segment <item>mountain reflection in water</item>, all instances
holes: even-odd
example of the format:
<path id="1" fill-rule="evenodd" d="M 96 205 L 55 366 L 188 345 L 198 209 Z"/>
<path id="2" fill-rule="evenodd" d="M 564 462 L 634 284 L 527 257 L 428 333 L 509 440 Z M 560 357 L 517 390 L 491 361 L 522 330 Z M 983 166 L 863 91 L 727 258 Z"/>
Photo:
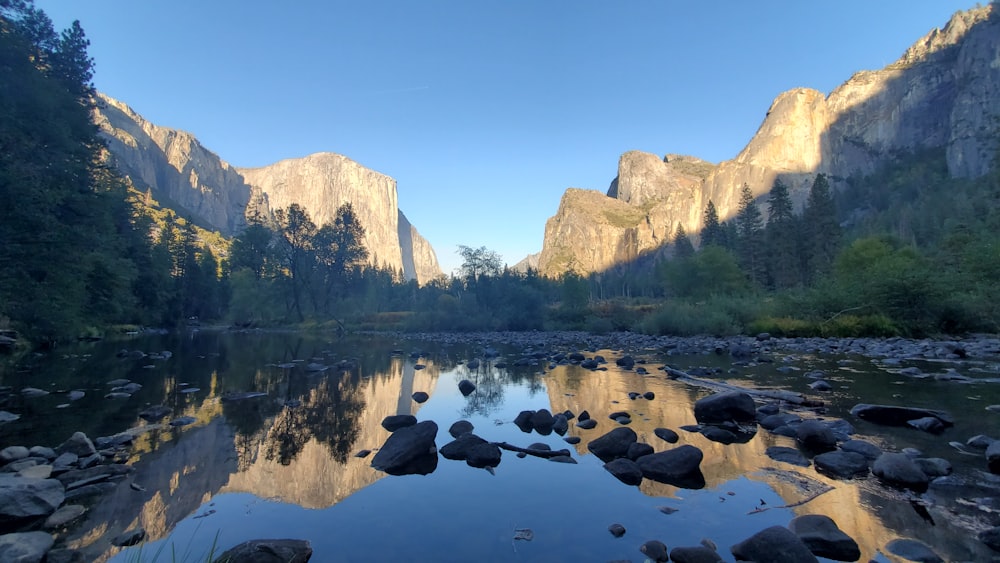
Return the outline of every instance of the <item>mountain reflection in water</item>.
<path id="1" fill-rule="evenodd" d="M 295 335 L 206 333 L 185 338 L 144 339 L 125 343 L 128 348 L 173 349 L 172 359 L 147 369 L 113 358 L 116 344 L 94 346 L 89 360 L 62 374 L 55 363 L 44 370 L 62 385 L 83 379 L 96 388 L 118 375 L 143 383 L 142 395 L 121 403 L 98 398 L 63 409 L 88 408 L 92 414 L 88 427 L 78 415 L 67 418 L 78 426 L 58 428 L 64 437 L 79 429 L 101 436 L 103 414 L 125 427 L 145 424 L 133 416 L 148 404 L 165 404 L 197 421 L 186 427 L 155 426 L 137 439 L 130 462 L 137 469 L 128 482 L 96 500 L 81 522 L 70 527 L 67 543 L 95 561 L 202 561 L 214 544 L 218 552 L 247 539 L 293 537 L 311 541 L 317 561 L 431 560 L 436 561 L 603 560 L 639 557 L 638 545 L 657 538 L 671 546 L 696 545 L 702 537 L 715 541 L 724 560 L 732 560 L 728 547 L 771 525 L 785 525 L 797 514 L 826 514 L 860 544 L 863 560 L 886 557 L 879 552 L 892 539 L 912 536 L 929 544 L 947 559 L 977 560 L 990 557 L 984 546 L 940 514 L 915 509 L 911 498 L 878 485 L 873 478 L 852 482 L 827 478 L 814 470 L 771 461 L 764 453 L 769 446 L 795 446 L 794 440 L 759 429 L 747 442 L 725 445 L 679 428 L 694 423 L 693 402 L 708 392 L 664 377 L 657 371 L 645 376 L 614 367 L 614 351 L 598 351 L 610 360 L 606 371 L 590 371 L 574 365 L 509 367 L 481 358 L 482 346 L 404 341 L 378 337 L 328 342 Z M 570 448 L 578 464 L 567 465 L 506 452 L 493 474 L 442 458 L 431 475 L 391 477 L 370 467 L 371 458 L 354 457 L 361 449 L 377 450 L 390 434 L 379 425 L 386 416 L 406 413 L 438 424 L 437 448 L 451 441 L 447 427 L 461 418 L 472 422 L 479 437 L 525 447 L 537 441 L 556 449 Z M 602 462 L 587 451 L 586 443 L 619 425 L 608 417 L 614 411 L 628 411 L 638 438 L 660 452 L 688 443 L 703 450 L 704 489 L 685 489 L 645 479 L 639 487 L 627 487 L 604 470 Z M 570 447 L 559 435 L 524 434 L 511 422 L 521 410 L 545 408 L 554 413 L 589 411 L 599 427 L 583 431 L 571 422 L 567 436 L 579 436 L 582 442 Z M 110 546 L 109 538 L 138 525 L 147 530 L 147 544 L 123 549 Z M 928 445 L 913 431 L 888 430 L 893 449 Z M 830 417 L 850 417 L 840 404 L 852 404 L 858 398 L 845 391 L 830 396 Z M 652 433 L 658 426 L 678 430 L 680 442 L 670 445 Z M 478 390 L 465 398 L 456 388 L 460 379 L 474 381 Z M 606 531 L 612 522 L 623 523 L 629 532 L 619 540 Z M 514 543 L 514 529 L 532 528 L 533 540 Z M 231 392 L 262 392 L 256 399 L 224 400 Z M 45 436 L 53 430 L 35 422 L 20 428 Z M 701 365 L 705 357 L 672 358 L 671 363 Z M 410 398 L 415 391 L 427 391 L 431 399 L 421 406 Z M 629 400 L 629 392 L 653 392 L 656 398 Z M 462 361 L 479 357 L 482 363 L 473 369 Z M 884 397 L 899 389 L 882 383 Z M 516 358 L 518 350 L 498 348 Z"/>

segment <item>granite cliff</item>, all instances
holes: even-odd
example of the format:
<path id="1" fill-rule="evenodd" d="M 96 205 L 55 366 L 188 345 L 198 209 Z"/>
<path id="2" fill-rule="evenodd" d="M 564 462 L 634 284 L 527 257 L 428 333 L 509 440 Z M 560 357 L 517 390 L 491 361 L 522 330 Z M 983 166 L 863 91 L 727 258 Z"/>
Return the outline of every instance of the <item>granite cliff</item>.
<path id="1" fill-rule="evenodd" d="M 297 159 L 284 160 L 263 168 L 237 169 L 203 146 L 189 133 L 152 124 L 123 103 L 99 93 L 99 106 L 95 118 L 116 165 L 140 190 L 150 189 L 156 199 L 188 216 L 201 226 L 233 237 L 245 227 L 247 213 L 257 210 L 267 216 L 272 211 L 296 203 L 305 207 L 317 226 L 333 220 L 337 207 L 350 201 L 366 231 L 366 243 L 371 263 L 403 271 L 404 278 L 424 283 L 441 274 L 434 250 L 398 208 L 396 180 L 367 168 L 343 156 L 331 153 L 320 153 Z"/>
<path id="2" fill-rule="evenodd" d="M 555 215 L 547 222 L 539 266 L 543 275 L 558 276 L 570 268 L 580 272 L 601 272 L 632 257 L 662 251 L 680 224 L 693 236 L 700 230 L 704 206 L 712 199 L 722 220 L 735 215 L 740 189 L 746 182 L 757 196 L 765 195 L 778 177 L 788 185 L 795 204 L 801 205 L 816 174 L 825 173 L 834 180 L 834 186 L 853 174 L 867 174 L 897 155 L 935 148 L 944 149 L 950 174 L 955 177 L 978 177 L 988 172 L 998 149 L 1000 122 L 1000 32 L 1000 6 L 991 5 L 955 14 L 943 29 L 933 30 L 910 47 L 897 61 L 881 70 L 858 72 L 828 95 L 804 87 L 785 92 L 776 97 L 756 134 L 737 156 L 714 167 L 689 157 L 660 157 L 635 151 L 622 155 L 617 175 L 606 195 L 592 191 L 585 196 L 574 189 L 567 190 Z M 608 221 L 606 212 L 630 220 Z"/>

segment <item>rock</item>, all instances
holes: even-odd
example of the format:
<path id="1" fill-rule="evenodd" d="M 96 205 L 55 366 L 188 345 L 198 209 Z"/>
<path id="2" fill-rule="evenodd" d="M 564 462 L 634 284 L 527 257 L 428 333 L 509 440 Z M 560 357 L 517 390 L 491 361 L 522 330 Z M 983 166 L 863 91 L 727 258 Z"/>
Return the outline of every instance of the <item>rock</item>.
<path id="1" fill-rule="evenodd" d="M 458 387 L 463 396 L 467 396 L 476 390 L 476 385 L 467 379 L 464 379 L 459 382 Z"/>
<path id="2" fill-rule="evenodd" d="M 796 440 L 799 445 L 809 452 L 828 452 L 836 449 L 837 440 L 832 431 L 821 422 L 816 420 L 807 420 L 800 423 L 796 429 Z"/>
<path id="3" fill-rule="evenodd" d="M 589 442 L 587 446 L 588 450 L 604 462 L 608 462 L 616 458 L 624 457 L 627 455 L 629 446 L 637 441 L 637 436 L 635 432 L 629 428 L 625 427 L 616 428 L 605 434 Z"/>
<path id="4" fill-rule="evenodd" d="M 141 542 L 146 536 L 146 531 L 141 526 L 133 529 L 126 531 L 110 540 L 111 544 L 120 547 L 132 546 Z"/>
<path id="5" fill-rule="evenodd" d="M 869 471 L 868 460 L 862 455 L 857 453 L 841 451 L 833 451 L 820 454 L 813 458 L 813 462 L 820 473 L 837 478 L 848 479 L 867 475 Z"/>
<path id="6" fill-rule="evenodd" d="M 497 467 L 501 460 L 501 452 L 499 446 L 485 442 L 473 445 L 468 451 L 466 462 L 469 466 L 477 468 Z"/>
<path id="7" fill-rule="evenodd" d="M 711 425 L 708 425 L 700 429 L 700 433 L 707 438 L 712 441 L 728 445 L 740 441 L 739 436 L 735 433 L 719 427 Z"/>
<path id="8" fill-rule="evenodd" d="M 381 425 L 384 429 L 390 432 L 394 432 L 401 428 L 415 425 L 417 423 L 417 419 L 412 415 L 391 415 L 386 417 L 382 420 Z"/>
<path id="9" fill-rule="evenodd" d="M 36 457 L 44 458 L 48 460 L 54 460 L 57 456 L 56 452 L 52 448 L 40 446 L 33 446 L 29 451 L 29 455 Z"/>
<path id="10" fill-rule="evenodd" d="M 62 444 L 56 448 L 57 453 L 72 453 L 82 458 L 95 454 L 96 450 L 91 440 L 82 432 L 75 432 L 71 437 Z"/>
<path id="11" fill-rule="evenodd" d="M 676 547 L 669 552 L 670 560 L 675 563 L 715 563 L 724 561 L 720 555 L 713 549 L 703 546 L 693 546 L 689 547 Z"/>
<path id="12" fill-rule="evenodd" d="M 808 385 L 812 390 L 817 391 L 823 392 L 832 390 L 832 387 L 830 383 L 824 380 L 819 380 L 812 382 Z"/>
<path id="13" fill-rule="evenodd" d="M 546 409 L 542 408 L 534 412 L 530 420 L 531 424 L 535 431 L 542 435 L 548 435 L 552 432 L 554 421 L 552 414 Z"/>
<path id="14" fill-rule="evenodd" d="M 33 398 L 48 395 L 49 393 L 41 389 L 30 387 L 26 387 L 21 390 L 22 396 L 26 398 Z"/>
<path id="15" fill-rule="evenodd" d="M 636 442 L 629 445 L 626 455 L 627 459 L 634 461 L 640 457 L 654 453 L 654 448 L 647 444 L 640 442 Z"/>
<path id="16" fill-rule="evenodd" d="M 192 424 L 197 421 L 194 417 L 190 416 L 182 416 L 172 420 L 168 424 L 172 427 L 180 427 Z"/>
<path id="17" fill-rule="evenodd" d="M 466 420 L 459 420 L 452 424 L 449 428 L 448 432 L 453 438 L 457 438 L 463 434 L 473 432 L 474 426 L 472 423 Z"/>
<path id="18" fill-rule="evenodd" d="M 808 548 L 814 555 L 838 561 L 857 561 L 861 556 L 860 549 L 856 541 L 842 531 L 832 519 L 824 515 L 811 514 L 796 517 L 791 520 L 788 527 Z"/>
<path id="19" fill-rule="evenodd" d="M 434 441 L 437 434 L 438 426 L 432 421 L 424 421 L 412 426 L 403 427 L 391 434 L 382 447 L 372 459 L 371 466 L 392 475 L 419 474 L 428 474 L 436 468 L 437 462 L 437 455 Z"/>
<path id="20" fill-rule="evenodd" d="M 15 533 L 0 535 L 0 561 L 11 563 L 38 563 L 44 560 L 47 553 L 54 544 L 54 539 L 49 533 L 38 531 Z"/>
<path id="21" fill-rule="evenodd" d="M 679 440 L 679 436 L 675 431 L 665 428 L 655 428 L 654 431 L 654 435 L 665 441 L 669 443 L 675 443 Z"/>
<path id="22" fill-rule="evenodd" d="M 595 428 L 597 425 L 597 421 L 593 419 L 588 418 L 588 419 L 579 420 L 576 424 L 577 427 L 587 430 Z"/>
<path id="23" fill-rule="evenodd" d="M 851 452 L 860 454 L 866 457 L 866 459 L 871 460 L 877 459 L 883 452 L 879 447 L 867 441 L 854 439 L 856 440 L 848 440 L 840 444 L 840 449 L 847 452 Z"/>
<path id="24" fill-rule="evenodd" d="M 700 470 L 700 464 L 703 458 L 702 450 L 690 445 L 683 445 L 673 449 L 640 457 L 636 462 L 642 471 L 644 477 L 660 482 L 686 488 L 702 488 L 704 484 L 704 478 Z"/>
<path id="25" fill-rule="evenodd" d="M 12 462 L 26 458 L 30 455 L 29 448 L 22 446 L 9 446 L 0 451 L 0 465 L 4 465 Z"/>
<path id="26" fill-rule="evenodd" d="M 62 483 L 55 479 L 38 479 L 24 478 L 9 474 L 0 474 L 0 533 L 14 530 L 20 526 L 46 517 L 53 513 L 65 500 L 65 489 Z"/>
<path id="27" fill-rule="evenodd" d="M 907 421 L 907 425 L 922 431 L 934 434 L 940 434 L 945 430 L 945 426 L 938 418 L 929 416 Z"/>
<path id="28" fill-rule="evenodd" d="M 547 459 L 551 462 L 563 463 L 572 464 L 577 464 L 578 462 L 570 456 L 564 455 L 559 456 L 555 456 Z"/>
<path id="29" fill-rule="evenodd" d="M 466 460 L 472 448 L 477 445 L 487 443 L 487 441 L 470 432 L 459 435 L 456 439 L 440 448 L 439 453 L 447 459 L 456 460 Z"/>
<path id="30" fill-rule="evenodd" d="M 772 526 L 757 533 L 749 538 L 730 547 L 731 551 L 737 560 L 777 563 L 794 563 L 819 562 L 805 543 L 789 529 L 781 526 Z"/>
<path id="31" fill-rule="evenodd" d="M 721 423 L 733 421 L 738 422 L 754 422 L 756 414 L 754 401 L 748 393 L 740 391 L 728 391 L 708 396 L 698 400 L 693 407 L 696 420 L 700 423 Z"/>
<path id="32" fill-rule="evenodd" d="M 624 526 L 618 523 L 612 523 L 608 528 L 609 532 L 615 537 L 618 538 L 622 537 L 626 532 L 626 530 Z"/>
<path id="33" fill-rule="evenodd" d="M 668 549 L 666 545 L 658 540 L 651 540 L 642 544 L 640 551 L 650 560 L 656 562 L 665 562 L 669 561 Z"/>
<path id="34" fill-rule="evenodd" d="M 643 398 L 647 400 L 654 400 L 655 396 L 654 392 L 650 391 L 647 391 L 642 394 Z"/>
<path id="35" fill-rule="evenodd" d="M 909 421 L 927 417 L 937 418 L 946 428 L 954 425 L 954 419 L 946 411 L 908 407 L 867 404 L 857 404 L 850 410 L 851 414 L 861 419 L 878 424 L 897 426 L 905 426 Z"/>
<path id="36" fill-rule="evenodd" d="M 977 538 L 992 550 L 1000 552 L 1000 526 L 997 526 L 980 531 Z"/>
<path id="37" fill-rule="evenodd" d="M 803 467 L 809 467 L 811 463 L 800 451 L 794 448 L 779 446 L 770 446 L 765 450 L 765 454 L 770 458 L 774 460 Z"/>
<path id="38" fill-rule="evenodd" d="M 938 477 L 950 475 L 953 469 L 951 464 L 948 460 L 941 458 L 918 458 L 913 460 L 923 473 L 932 479 Z"/>
<path id="39" fill-rule="evenodd" d="M 910 561 L 914 561 L 922 563 L 945 563 L 943 559 L 929 547 L 925 544 L 917 540 L 911 539 L 895 539 L 886 544 L 885 549 L 891 553 Z"/>
<path id="40" fill-rule="evenodd" d="M 565 435 L 568 430 L 568 419 L 564 414 L 560 413 L 553 416 L 552 431 L 560 436 Z"/>
<path id="41" fill-rule="evenodd" d="M 313 552 L 310 544 L 307 540 L 284 539 L 258 539 L 242 543 L 226 551 L 212 562 L 215 563 L 305 563 L 309 561 Z"/>
<path id="42" fill-rule="evenodd" d="M 643 474 L 636 462 L 626 458 L 618 458 L 604 464 L 604 468 L 610 473 L 627 485 L 634 486 L 641 484 L 643 478 Z"/>
<path id="43" fill-rule="evenodd" d="M 426 402 L 429 398 L 428 393 L 421 391 L 417 391 L 412 394 L 412 399 L 419 404 Z"/>
<path id="44" fill-rule="evenodd" d="M 995 474 L 1000 474 L 1000 441 L 995 441 L 987 447 L 985 454 L 989 471 Z"/>
<path id="45" fill-rule="evenodd" d="M 84 556 L 81 552 L 74 550 L 62 548 L 51 549 L 45 556 L 45 563 L 86 563 L 86 560 Z"/>
<path id="46" fill-rule="evenodd" d="M 87 512 L 87 509 L 78 504 L 68 504 L 60 507 L 47 518 L 41 526 L 47 530 L 53 530 L 61 527 L 75 520 Z"/>
<path id="47" fill-rule="evenodd" d="M 139 413 L 139 417 L 149 422 L 157 422 L 172 413 L 172 409 L 164 405 L 155 405 L 157 406 L 152 406 L 145 409 Z"/>
<path id="48" fill-rule="evenodd" d="M 872 464 L 872 471 L 879 479 L 888 484 L 915 490 L 919 492 L 925 491 L 930 480 L 910 457 L 900 453 L 884 453 Z"/>
<path id="49" fill-rule="evenodd" d="M 4 410 L 0 410 L 0 424 L 3 424 L 15 421 L 19 419 L 20 415 L 8 412 Z"/>
<path id="50" fill-rule="evenodd" d="M 801 418 L 795 414 L 789 413 L 780 413 L 778 414 L 768 415 L 760 420 L 759 425 L 767 430 L 772 431 L 779 427 L 791 424 L 796 424 L 801 422 Z"/>
<path id="51" fill-rule="evenodd" d="M 589 411 L 585 410 L 583 410 L 577 417 L 578 421 L 582 421 L 587 420 L 591 418 Z"/>
<path id="52" fill-rule="evenodd" d="M 46 479 L 52 476 L 52 466 L 47 464 L 43 465 L 34 465 L 17 471 L 17 476 L 28 478 Z"/>
<path id="53" fill-rule="evenodd" d="M 975 449 L 984 450 L 989 447 L 989 445 L 995 441 L 995 439 L 991 437 L 984 435 L 980 434 L 972 437 L 967 440 L 966 445 L 970 447 Z"/>
<path id="54" fill-rule="evenodd" d="M 562 439 L 569 444 L 573 445 L 577 444 L 581 442 L 581 438 L 577 436 L 569 436 Z"/>

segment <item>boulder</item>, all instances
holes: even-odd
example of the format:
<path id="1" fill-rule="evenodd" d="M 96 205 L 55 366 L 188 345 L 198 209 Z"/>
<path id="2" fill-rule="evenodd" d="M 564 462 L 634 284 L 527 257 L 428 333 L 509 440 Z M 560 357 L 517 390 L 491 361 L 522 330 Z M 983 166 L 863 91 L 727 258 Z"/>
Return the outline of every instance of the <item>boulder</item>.
<path id="1" fill-rule="evenodd" d="M 802 448 L 810 452 L 818 453 L 831 451 L 836 449 L 837 441 L 833 431 L 821 422 L 817 420 L 807 420 L 800 423 L 796 429 L 796 441 Z"/>
<path id="2" fill-rule="evenodd" d="M 96 453 L 96 449 L 92 441 L 82 432 L 75 432 L 69 439 L 56 448 L 56 452 L 60 454 L 65 453 L 72 453 L 82 458 L 92 455 Z"/>
<path id="3" fill-rule="evenodd" d="M 381 425 L 384 429 L 390 432 L 394 432 L 401 428 L 415 425 L 417 423 L 417 419 L 412 415 L 405 414 L 407 415 L 391 415 L 386 417 L 382 420 Z"/>
<path id="4" fill-rule="evenodd" d="M 475 384 L 467 379 L 464 379 L 459 382 L 458 387 L 463 396 L 467 396 L 474 392 L 476 388 Z"/>
<path id="5" fill-rule="evenodd" d="M 643 474 L 637 463 L 627 458 L 618 458 L 605 464 L 604 468 L 610 473 L 627 485 L 637 486 L 642 483 Z"/>
<path id="6" fill-rule="evenodd" d="M 312 549 L 310 544 L 307 540 L 284 539 L 258 539 L 242 543 L 226 551 L 212 562 L 215 563 L 305 563 L 309 561 L 312 555 Z"/>
<path id="7" fill-rule="evenodd" d="M 801 422 L 801 418 L 797 415 L 790 413 L 779 413 L 777 414 L 767 415 L 759 421 L 760 426 L 769 431 L 772 431 L 779 427 L 791 424 L 796 424 Z"/>
<path id="8" fill-rule="evenodd" d="M 926 432 L 934 434 L 939 434 L 943 432 L 946 427 L 938 418 L 931 416 L 924 417 L 907 421 L 907 425 L 913 428 Z"/>
<path id="9" fill-rule="evenodd" d="M 448 432 L 453 438 L 457 438 L 463 434 L 469 433 L 473 432 L 474 428 L 473 424 L 466 420 L 459 420 L 452 424 L 449 428 Z"/>
<path id="10" fill-rule="evenodd" d="M 734 545 L 730 549 L 737 560 L 776 563 L 797 563 L 818 562 L 806 544 L 795 534 L 787 528 L 780 526 L 772 526 L 757 533 L 745 540 Z"/>
<path id="11" fill-rule="evenodd" d="M 654 431 L 654 435 L 665 441 L 669 443 L 675 443 L 679 440 L 679 436 L 675 431 L 665 428 L 655 428 Z"/>
<path id="12" fill-rule="evenodd" d="M 840 449 L 847 452 L 851 452 L 860 454 L 866 457 L 866 459 L 871 460 L 877 459 L 883 452 L 879 447 L 869 442 L 863 440 L 851 439 L 840 444 Z"/>
<path id="13" fill-rule="evenodd" d="M 878 424 L 894 426 L 905 426 L 909 421 L 927 417 L 937 418 L 945 427 L 954 426 L 954 419 L 946 411 L 910 407 L 868 404 L 857 404 L 850 410 L 851 414 L 861 419 Z"/>
<path id="14" fill-rule="evenodd" d="M 37 563 L 43 561 L 47 553 L 54 544 L 54 539 L 49 533 L 38 531 L 15 533 L 0 535 L 0 561 L 14 563 Z"/>
<path id="15" fill-rule="evenodd" d="M 562 413 L 560 413 L 553 416 L 552 431 L 561 436 L 565 435 L 568 430 L 568 419 L 566 415 Z"/>
<path id="16" fill-rule="evenodd" d="M 704 546 L 690 546 L 686 547 L 677 547 L 671 550 L 669 554 L 671 561 L 675 563 L 715 563 L 724 561 L 716 551 Z"/>
<path id="17" fill-rule="evenodd" d="M 765 450 L 765 454 L 773 460 L 803 467 L 807 467 L 812 464 L 798 449 L 781 446 L 770 446 Z"/>
<path id="18" fill-rule="evenodd" d="M 901 453 L 884 453 L 872 464 L 872 471 L 879 479 L 888 484 L 921 492 L 927 489 L 930 479 L 909 456 Z"/>
<path id="19" fill-rule="evenodd" d="M 63 484 L 55 479 L 36 479 L 20 477 L 12 474 L 1 474 L 0 479 L 0 533 L 16 529 L 22 525 L 45 518 L 54 512 L 65 500 L 65 490 Z"/>
<path id="20" fill-rule="evenodd" d="M 885 549 L 891 553 L 904 559 L 910 561 L 916 561 L 922 563 L 945 563 L 943 559 L 929 547 L 925 544 L 917 540 L 908 539 L 895 539 L 886 544 Z"/>
<path id="21" fill-rule="evenodd" d="M 817 455 L 812 459 L 817 471 L 825 475 L 843 479 L 865 476 L 869 473 L 868 460 L 862 455 L 857 453 L 838 450 Z"/>
<path id="22" fill-rule="evenodd" d="M 697 401 L 694 406 L 694 412 L 696 420 L 701 423 L 720 423 L 733 421 L 738 422 L 754 422 L 756 415 L 756 407 L 752 398 L 748 393 L 741 391 L 728 391 L 708 396 Z"/>
<path id="23" fill-rule="evenodd" d="M 673 449 L 644 456 L 636 460 L 644 477 L 660 482 L 670 484 L 684 488 L 704 488 L 704 478 L 700 470 L 700 464 L 703 458 L 702 450 L 690 445 L 684 445 Z"/>
<path id="24" fill-rule="evenodd" d="M 172 413 L 172 409 L 164 405 L 154 405 L 139 412 L 139 417 L 149 422 L 157 422 Z"/>
<path id="25" fill-rule="evenodd" d="M 587 446 L 589 451 L 603 461 L 607 462 L 627 455 L 629 446 L 637 441 L 637 436 L 635 432 L 629 428 L 625 427 L 620 427 L 614 429 L 603 435 L 589 442 Z"/>
<path id="26" fill-rule="evenodd" d="M 650 561 L 657 562 L 665 562 L 669 561 L 668 547 L 665 544 L 657 540 L 650 540 L 640 545 L 640 550 Z"/>
<path id="27" fill-rule="evenodd" d="M 640 442 L 636 442 L 629 445 L 626 455 L 628 459 L 633 461 L 638 459 L 640 457 L 654 453 L 653 447 L 645 443 Z"/>
<path id="28" fill-rule="evenodd" d="M 838 561 L 857 561 L 861 556 L 860 548 L 855 540 L 842 531 L 832 519 L 824 515 L 812 514 L 794 517 L 787 527 L 805 544 L 814 555 Z"/>
<path id="29" fill-rule="evenodd" d="M 534 412 L 530 420 L 531 424 L 535 431 L 542 435 L 548 435 L 552 432 L 554 421 L 553 417 L 550 411 L 544 408 L 542 408 Z"/>
<path id="30" fill-rule="evenodd" d="M 437 455 L 434 442 L 438 429 L 437 425 L 432 421 L 424 421 L 411 426 L 404 427 L 391 434 L 382 447 L 372 459 L 371 466 L 392 475 L 419 474 L 427 474 L 436 469 L 437 461 Z"/>
<path id="31" fill-rule="evenodd" d="M 419 404 L 426 402 L 429 398 L 428 393 L 421 391 L 417 391 L 412 394 L 412 399 Z"/>
<path id="32" fill-rule="evenodd" d="M 523 410 L 515 418 L 513 422 L 522 432 L 529 433 L 533 430 L 532 416 L 536 413 L 532 410 Z"/>
<path id="33" fill-rule="evenodd" d="M 913 460 L 923 473 L 932 479 L 938 477 L 950 475 L 953 469 L 952 465 L 948 460 L 941 458 L 918 458 Z"/>
<path id="34" fill-rule="evenodd" d="M 439 453 L 447 459 L 456 460 L 466 460 L 472 448 L 478 445 L 488 443 L 484 439 L 470 432 L 457 436 L 457 438 L 440 448 Z"/>
<path id="35" fill-rule="evenodd" d="M 595 428 L 597 425 L 597 421 L 593 419 L 589 418 L 587 419 L 579 420 L 576 424 L 577 427 L 587 430 Z"/>
<path id="36" fill-rule="evenodd" d="M 501 459 L 501 452 L 499 446 L 484 441 L 483 443 L 473 445 L 468 451 L 466 462 L 469 466 L 477 468 L 497 467 L 500 463 Z"/>
<path id="37" fill-rule="evenodd" d="M 0 465 L 6 464 L 26 458 L 30 455 L 29 448 L 22 446 L 9 446 L 0 450 Z"/>

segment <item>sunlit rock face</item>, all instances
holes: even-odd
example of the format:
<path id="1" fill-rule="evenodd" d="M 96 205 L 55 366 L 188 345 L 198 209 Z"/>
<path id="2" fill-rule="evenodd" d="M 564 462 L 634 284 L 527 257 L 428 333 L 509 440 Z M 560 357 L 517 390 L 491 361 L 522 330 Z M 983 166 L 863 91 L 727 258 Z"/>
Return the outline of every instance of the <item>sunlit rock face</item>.
<path id="1" fill-rule="evenodd" d="M 709 169 L 688 165 L 680 168 L 676 158 L 661 162 L 653 155 L 633 151 L 622 155 L 617 176 L 606 198 L 589 197 L 587 206 L 579 205 L 581 198 L 567 191 L 558 210 L 547 224 L 539 268 L 545 275 L 558 275 L 572 268 L 580 272 L 602 271 L 628 257 L 655 251 L 670 240 L 679 223 L 696 241 L 706 204 L 712 200 L 722 220 L 735 216 L 742 186 L 746 183 L 757 197 L 766 196 L 777 177 L 785 182 L 796 205 L 801 206 L 817 173 L 826 173 L 837 184 L 854 173 L 869 173 L 897 154 L 925 149 L 944 149 L 952 177 L 978 177 L 989 171 L 998 147 L 997 134 L 1000 124 L 1000 58 L 1000 7 L 992 5 L 955 14 L 943 29 L 935 29 L 915 43 L 898 61 L 880 70 L 858 72 L 827 96 L 809 88 L 797 88 L 778 95 L 753 138 L 736 157 Z M 608 212 L 631 219 L 611 224 L 601 218 Z M 622 202 L 631 207 L 629 212 L 622 211 Z"/>
<path id="2" fill-rule="evenodd" d="M 396 182 L 393 178 L 369 169 L 343 156 L 331 153 L 319 153 L 302 158 L 285 160 L 262 168 L 236 169 L 203 146 L 189 133 L 152 124 L 123 103 L 99 93 L 99 106 L 94 116 L 116 165 L 141 190 L 148 189 L 162 205 L 175 207 L 194 218 L 201 226 L 232 237 L 243 230 L 248 215 L 259 212 L 265 217 L 275 210 L 297 203 L 306 209 L 317 226 L 333 221 L 338 207 L 349 202 L 366 230 L 365 244 L 369 251 L 369 263 L 401 271 L 405 279 L 424 283 L 441 274 L 435 251 L 398 209 Z"/>

